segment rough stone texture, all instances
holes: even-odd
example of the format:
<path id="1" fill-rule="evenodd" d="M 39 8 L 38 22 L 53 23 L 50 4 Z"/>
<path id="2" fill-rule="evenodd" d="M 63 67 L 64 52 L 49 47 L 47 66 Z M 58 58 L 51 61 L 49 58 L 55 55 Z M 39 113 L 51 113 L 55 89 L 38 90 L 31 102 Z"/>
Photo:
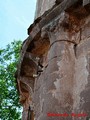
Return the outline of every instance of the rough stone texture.
<path id="1" fill-rule="evenodd" d="M 57 0 L 37 0 L 36 13 L 35 18 L 37 18 L 44 14 L 44 13 L 55 5 L 55 1 Z"/>
<path id="2" fill-rule="evenodd" d="M 22 120 L 79 120 L 86 120 L 90 115 L 90 94 L 89 96 L 90 90 L 90 0 L 38 0 L 37 5 L 36 14 L 34 23 L 29 27 L 28 32 L 29 36 L 23 44 L 21 52 L 21 59 L 18 67 L 17 78 L 18 88 L 20 95 L 20 101 L 23 107 Z M 58 116 L 54 116 L 48 117 L 46 113 L 62 114 L 66 113 L 70 115 L 65 117 Z M 85 113 L 88 116 L 76 117 L 71 115 L 72 113 L 77 114 Z"/>

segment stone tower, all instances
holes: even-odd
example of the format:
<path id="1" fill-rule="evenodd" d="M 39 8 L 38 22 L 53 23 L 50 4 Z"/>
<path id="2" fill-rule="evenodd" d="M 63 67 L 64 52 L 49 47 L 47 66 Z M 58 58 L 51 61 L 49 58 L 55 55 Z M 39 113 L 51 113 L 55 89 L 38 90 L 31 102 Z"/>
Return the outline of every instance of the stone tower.
<path id="1" fill-rule="evenodd" d="M 34 23 L 28 28 L 28 38 L 24 42 L 22 46 L 20 63 L 18 67 L 17 78 L 18 88 L 20 95 L 20 101 L 23 107 L 22 120 L 89 120 L 90 114 L 90 0 L 37 0 L 36 12 L 35 17 Z"/>

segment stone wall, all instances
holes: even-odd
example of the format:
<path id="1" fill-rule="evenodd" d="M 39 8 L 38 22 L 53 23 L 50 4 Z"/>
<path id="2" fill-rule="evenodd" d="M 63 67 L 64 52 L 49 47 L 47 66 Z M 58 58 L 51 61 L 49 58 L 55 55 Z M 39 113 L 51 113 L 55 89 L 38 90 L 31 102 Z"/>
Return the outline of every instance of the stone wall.
<path id="1" fill-rule="evenodd" d="M 20 97 L 20 101 L 23 106 L 23 113 L 22 120 L 58 120 L 56 119 L 65 120 L 86 120 L 90 115 L 90 94 L 89 96 L 90 88 L 89 80 L 90 78 L 90 0 L 77 0 L 51 1 L 53 2 L 48 1 L 48 7 L 47 4 L 47 0 L 45 1 L 41 1 L 39 0 L 37 6 L 38 6 L 39 2 L 41 3 L 45 2 L 45 6 L 37 7 L 36 18 L 33 24 L 29 27 L 28 32 L 29 36 L 23 44 L 21 52 L 21 59 L 18 68 L 17 80 Z M 46 113 L 65 113 L 69 115 L 68 117 L 54 116 L 48 117 Z M 80 117 L 75 117 L 71 116 L 71 113 L 77 114 L 84 113 L 88 115 Z M 52 4 L 55 5 L 52 8 Z M 48 11 L 45 13 L 46 9 Z M 38 19 L 39 15 L 41 17 Z"/>

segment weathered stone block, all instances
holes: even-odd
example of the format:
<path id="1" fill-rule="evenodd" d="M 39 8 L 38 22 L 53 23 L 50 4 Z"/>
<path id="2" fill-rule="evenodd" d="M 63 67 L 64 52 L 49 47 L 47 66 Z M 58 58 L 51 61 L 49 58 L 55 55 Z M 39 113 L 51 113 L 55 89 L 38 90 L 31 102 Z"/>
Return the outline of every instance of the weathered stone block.
<path id="1" fill-rule="evenodd" d="M 27 120 L 28 113 L 29 109 L 27 108 L 34 106 L 35 120 L 57 120 L 55 119 L 64 120 L 85 120 L 86 118 L 87 117 L 81 118 L 71 117 L 71 116 L 64 118 L 66 117 L 49 117 L 48 118 L 47 113 L 64 113 L 71 114 L 72 112 L 77 113 L 81 113 L 83 112 L 88 113 L 88 118 L 90 115 L 90 99 L 89 95 L 90 89 L 90 31 L 90 17 L 88 13 L 89 13 L 82 5 L 82 1 L 78 0 L 66 0 L 62 1 L 62 0 L 58 1 L 52 0 L 47 1 L 43 0 L 38 0 L 36 18 L 40 16 L 42 16 L 41 17 L 35 20 L 34 24 L 30 27 L 29 32 L 29 36 L 30 34 L 32 38 L 30 42 L 27 43 L 28 47 L 22 47 L 24 54 L 22 52 L 22 57 L 19 69 L 18 80 L 18 84 L 20 95 L 24 96 L 25 98 L 23 102 L 23 106 L 24 110 L 28 110 L 24 113 L 23 111 L 23 120 Z M 37 64 L 37 66 L 34 66 L 32 61 L 34 60 L 29 55 L 25 56 L 27 52 L 31 53 L 40 58 L 40 60 Z M 31 95 L 30 91 L 30 87 L 34 87 L 33 95 Z M 44 71 L 39 71 L 42 73 L 38 73 L 38 69 L 36 68 L 40 68 Z M 34 78 L 32 74 L 36 73 L 37 78 Z M 54 6 L 55 4 L 59 4 L 59 5 Z M 57 2 L 62 2 L 61 4 Z M 29 81 L 29 79 L 34 81 Z M 80 18 L 79 20 L 79 16 L 80 14 Z M 19 78 L 23 78 L 19 80 Z M 69 8 L 68 10 L 66 9 Z M 31 104 L 33 103 L 34 105 Z"/>
<path id="2" fill-rule="evenodd" d="M 90 37 L 90 18 L 87 19 L 89 20 L 87 20 L 85 25 L 82 27 L 81 32 L 81 40 L 85 40 Z M 87 24 L 87 22 L 88 22 L 88 23 Z"/>
<path id="3" fill-rule="evenodd" d="M 90 38 L 86 38 L 85 41 L 81 41 L 81 43 L 77 45 L 76 54 L 77 57 L 83 54 L 85 55 L 86 54 L 89 52 L 90 52 Z"/>
<path id="4" fill-rule="evenodd" d="M 52 45 L 48 54 L 48 60 L 50 60 L 56 57 L 60 57 L 61 59 L 62 55 L 67 54 L 68 54 L 68 52 L 72 50 L 72 55 L 74 51 L 73 50 L 74 44 L 70 42 L 64 41 L 58 41 L 60 42 L 56 42 L 53 44 Z"/>
<path id="5" fill-rule="evenodd" d="M 44 0 L 37 0 L 37 4 L 36 9 L 35 19 L 43 15 L 44 13 L 55 5 L 55 1 L 57 0 L 51 0 L 53 1 L 49 0 L 50 1 Z"/>
<path id="6" fill-rule="evenodd" d="M 83 0 L 83 5 L 85 5 L 90 4 L 90 0 Z"/>

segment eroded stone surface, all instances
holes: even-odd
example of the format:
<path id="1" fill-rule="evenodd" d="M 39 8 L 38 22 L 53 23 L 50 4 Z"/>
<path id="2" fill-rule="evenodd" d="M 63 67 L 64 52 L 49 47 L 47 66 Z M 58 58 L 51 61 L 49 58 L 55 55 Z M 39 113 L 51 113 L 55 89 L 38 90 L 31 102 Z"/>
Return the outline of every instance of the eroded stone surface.
<path id="1" fill-rule="evenodd" d="M 44 13 L 55 5 L 55 1 L 57 0 L 47 0 L 49 1 L 45 0 L 37 0 L 36 13 L 35 18 L 37 18 L 44 14 Z"/>
<path id="2" fill-rule="evenodd" d="M 37 9 L 36 18 L 42 16 L 38 21 L 38 18 L 29 30 L 29 38 L 25 42 L 22 47 L 21 56 L 21 61 L 19 67 L 17 79 L 18 87 L 20 95 L 20 101 L 23 107 L 23 114 L 22 119 L 25 120 L 58 120 L 56 119 L 63 120 L 86 120 L 86 117 L 71 117 L 73 116 L 63 117 L 59 116 L 53 117 L 54 116 L 48 117 L 46 113 L 66 113 L 70 115 L 72 113 L 86 113 L 90 118 L 90 94 L 89 96 L 90 90 L 90 13 L 89 9 L 90 5 L 90 0 L 83 1 L 74 0 L 69 1 L 65 0 L 63 3 L 63 0 L 48 0 L 50 1 L 44 0 L 37 0 Z M 83 4 L 85 5 L 83 8 Z M 57 14 L 53 14 L 57 12 Z M 59 11 L 57 11 L 60 10 L 60 14 Z"/>

